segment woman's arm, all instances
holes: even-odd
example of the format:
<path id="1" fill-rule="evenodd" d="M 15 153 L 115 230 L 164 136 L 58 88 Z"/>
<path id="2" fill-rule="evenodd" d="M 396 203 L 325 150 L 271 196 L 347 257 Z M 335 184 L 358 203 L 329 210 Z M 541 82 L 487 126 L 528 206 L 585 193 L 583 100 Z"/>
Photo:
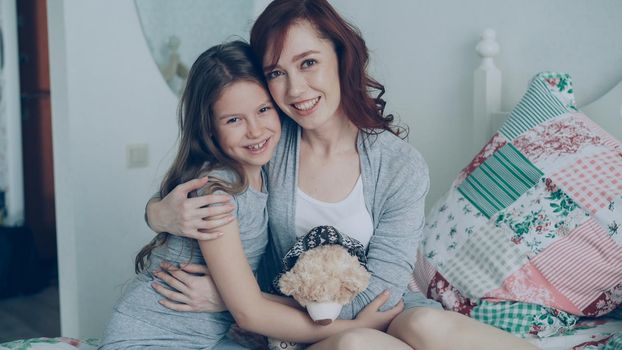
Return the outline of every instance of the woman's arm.
<path id="1" fill-rule="evenodd" d="M 199 241 L 200 248 L 208 264 L 211 276 L 225 304 L 241 328 L 257 333 L 281 339 L 305 343 L 316 342 L 345 330 L 353 328 L 372 328 L 384 330 L 395 315 L 401 311 L 399 307 L 383 313 L 368 309 L 357 320 L 347 321 L 336 321 L 328 326 L 315 325 L 306 313 L 267 298 L 261 293 L 251 269 L 246 259 L 241 242 L 237 222 L 231 222 L 220 229 L 225 233 L 219 240 L 205 241 Z M 383 300 L 381 298 L 369 306 L 378 308 Z"/>
<path id="2" fill-rule="evenodd" d="M 202 178 L 194 179 L 179 185 L 163 198 L 159 198 L 157 194 L 148 201 L 145 211 L 145 219 L 149 227 L 157 233 L 166 232 L 179 236 L 200 240 L 211 240 L 219 237 L 223 234 L 218 228 L 230 222 L 234 219 L 231 213 L 234 208 L 229 195 L 213 194 L 189 198 L 189 193 L 199 189 L 206 185 L 208 181 L 208 176 Z"/>
<path id="3" fill-rule="evenodd" d="M 424 215 L 425 199 L 429 186 L 429 177 L 426 163 L 420 155 L 411 152 L 412 157 L 406 157 L 398 162 L 386 162 L 382 170 L 383 174 L 378 180 L 376 198 L 384 196 L 383 208 L 372 237 L 369 243 L 367 268 L 373 273 L 366 290 L 358 294 L 352 302 L 344 307 L 340 315 L 341 319 L 351 319 L 382 291 L 387 290 L 391 291 L 391 297 L 385 307 L 389 307 L 398 302 L 405 291 L 411 278 L 416 256 L 417 247 L 422 235 L 424 224 Z"/>

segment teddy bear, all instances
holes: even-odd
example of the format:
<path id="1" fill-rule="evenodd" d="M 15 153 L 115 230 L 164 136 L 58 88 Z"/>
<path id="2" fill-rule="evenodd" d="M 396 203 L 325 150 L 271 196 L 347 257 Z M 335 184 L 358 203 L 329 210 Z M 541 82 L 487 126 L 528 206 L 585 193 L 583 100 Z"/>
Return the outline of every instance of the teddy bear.
<path id="1" fill-rule="evenodd" d="M 283 259 L 282 273 L 273 280 L 272 287 L 275 293 L 293 297 L 300 305 L 305 307 L 314 322 L 320 325 L 327 325 L 333 322 L 339 314 L 343 305 L 350 303 L 356 295 L 367 288 L 371 274 L 366 267 L 367 260 L 364 247 L 360 242 L 341 233 L 331 226 L 319 226 L 314 228 L 303 237 L 299 238 Z M 305 349 L 307 345 L 268 337 L 264 337 L 242 330 L 235 325 L 229 332 L 228 336 L 244 346 L 255 349 L 284 350 L 300 350 Z"/>
<path id="2" fill-rule="evenodd" d="M 365 249 L 360 242 L 341 233 L 331 226 L 319 226 L 314 228 L 307 234 L 299 239 L 285 256 L 283 260 L 283 273 L 276 278 L 273 284 L 277 292 L 294 298 L 301 306 L 306 307 L 308 313 L 315 323 L 325 325 L 332 323 L 340 313 L 342 306 L 351 302 L 357 294 L 366 289 L 371 275 L 366 268 L 366 260 Z"/>

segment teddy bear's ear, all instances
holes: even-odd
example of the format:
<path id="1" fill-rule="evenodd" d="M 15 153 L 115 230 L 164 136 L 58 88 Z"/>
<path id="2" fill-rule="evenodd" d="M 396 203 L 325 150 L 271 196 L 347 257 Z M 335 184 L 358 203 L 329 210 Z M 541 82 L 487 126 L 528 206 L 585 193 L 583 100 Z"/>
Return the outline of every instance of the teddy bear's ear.
<path id="1" fill-rule="evenodd" d="M 343 280 L 340 287 L 340 294 L 338 299 L 345 303 L 349 303 L 354 297 L 356 295 L 367 288 L 369 281 L 370 273 L 366 271 L 362 266 L 358 266 L 350 271 L 349 271 L 348 275 L 349 277 Z"/>
<path id="2" fill-rule="evenodd" d="M 363 281 L 356 279 L 349 279 L 344 281 L 343 281 L 341 285 L 341 289 L 343 293 L 354 294 L 356 294 L 363 290 L 367 284 Z"/>
<path id="3" fill-rule="evenodd" d="M 296 274 L 292 273 L 292 271 L 289 271 L 283 274 L 279 280 L 279 288 L 284 295 L 293 296 L 298 290 L 301 284 Z"/>

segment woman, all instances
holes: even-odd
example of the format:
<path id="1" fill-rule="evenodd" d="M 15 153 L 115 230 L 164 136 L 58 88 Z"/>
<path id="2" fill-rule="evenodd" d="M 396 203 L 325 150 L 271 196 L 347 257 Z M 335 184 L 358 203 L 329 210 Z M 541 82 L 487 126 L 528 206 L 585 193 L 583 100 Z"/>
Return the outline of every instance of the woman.
<path id="1" fill-rule="evenodd" d="M 392 124 L 392 117 L 383 115 L 384 102 L 381 97 L 385 87 L 368 76 L 365 70 L 368 60 L 367 48 L 358 31 L 342 19 L 325 0 L 274 0 L 262 13 L 254 24 L 251 34 L 251 46 L 262 62 L 271 95 L 281 110 L 291 118 L 283 120 L 283 134 L 272 161 L 268 165 L 270 199 L 268 203 L 271 243 L 268 253 L 273 256 L 265 265 L 272 270 L 266 275 L 273 276 L 280 260 L 298 237 L 317 225 L 330 225 L 368 245 L 368 268 L 373 274 L 368 288 L 343 310 L 340 317 L 349 320 L 386 288 L 391 292 L 390 306 L 404 296 L 405 310 L 392 321 L 386 333 L 367 329 L 349 330 L 314 344 L 313 349 L 355 348 L 428 349 L 453 349 L 457 348 L 498 349 L 500 344 L 509 349 L 532 348 L 529 344 L 513 336 L 455 313 L 444 311 L 420 294 L 406 291 L 424 221 L 424 199 L 428 189 L 428 174 L 426 164 L 418 152 L 399 137 Z M 174 208 L 187 201 L 177 195 L 177 202 L 165 197 L 162 202 L 154 201 L 148 205 L 148 221 L 153 228 L 172 224 L 179 233 L 183 225 L 194 234 L 201 234 L 200 230 L 218 230 L 219 220 L 227 220 L 214 215 L 197 214 L 198 208 L 181 210 Z M 198 293 L 196 289 L 184 286 L 180 293 L 165 293 L 171 300 L 179 300 Z M 199 220 L 182 220 L 176 223 L 166 217 L 188 215 Z M 195 312 L 213 307 L 193 299 Z M 169 277 L 187 278 L 182 272 Z M 192 283 L 204 284 L 199 277 Z"/>
<path id="2" fill-rule="evenodd" d="M 279 116 L 266 89 L 261 67 L 254 63 L 251 47 L 238 41 L 215 46 L 203 53 L 192 66 L 181 102 L 180 127 L 181 134 L 180 145 L 176 158 L 161 185 L 161 195 L 165 196 L 179 184 L 188 180 L 209 175 L 211 181 L 199 190 L 197 194 L 226 193 L 232 194 L 237 220 L 221 227 L 227 234 L 214 242 L 200 241 L 161 233 L 139 253 L 136 259 L 137 276 L 129 285 L 117 305 L 104 337 L 102 349 L 120 349 L 150 347 L 174 349 L 187 348 L 240 348 L 225 336 L 234 321 L 244 328 L 275 337 L 302 342 L 317 341 L 344 330 L 365 325 L 383 329 L 399 310 L 383 313 L 375 311 L 383 302 L 382 297 L 372 303 L 368 311 L 353 321 L 342 321 L 328 327 L 317 326 L 299 309 L 289 306 L 289 299 L 261 294 L 254 273 L 268 241 L 266 203 L 267 199 L 262 168 L 270 159 L 279 140 L 281 132 Z M 159 297 L 150 286 L 160 276 L 159 267 L 162 261 L 173 262 L 173 270 L 191 262 L 208 264 L 216 287 L 222 292 L 224 305 L 229 312 L 218 310 L 207 313 L 188 314 L 172 311 L 157 303 Z"/>

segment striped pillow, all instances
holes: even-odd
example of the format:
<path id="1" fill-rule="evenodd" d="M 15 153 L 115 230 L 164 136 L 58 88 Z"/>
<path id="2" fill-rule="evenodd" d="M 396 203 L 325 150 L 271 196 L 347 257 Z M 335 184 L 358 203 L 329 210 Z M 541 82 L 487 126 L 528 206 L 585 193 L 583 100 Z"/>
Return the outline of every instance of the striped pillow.
<path id="1" fill-rule="evenodd" d="M 622 304 L 622 211 L 622 145 L 575 108 L 571 78 L 566 74 L 546 72 L 535 76 L 525 94 L 499 130 L 459 175 L 444 198 L 430 211 L 416 265 L 413 287 L 440 301 L 445 307 L 474 317 L 507 308 L 496 303 L 517 302 L 538 305 L 556 315 L 566 314 L 565 323 L 574 316 L 601 316 Z M 535 321 L 539 317 L 529 316 L 534 320 L 533 327 L 542 329 Z"/>

